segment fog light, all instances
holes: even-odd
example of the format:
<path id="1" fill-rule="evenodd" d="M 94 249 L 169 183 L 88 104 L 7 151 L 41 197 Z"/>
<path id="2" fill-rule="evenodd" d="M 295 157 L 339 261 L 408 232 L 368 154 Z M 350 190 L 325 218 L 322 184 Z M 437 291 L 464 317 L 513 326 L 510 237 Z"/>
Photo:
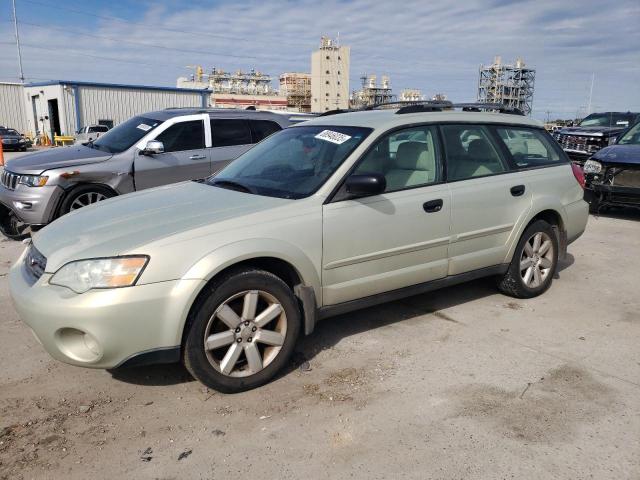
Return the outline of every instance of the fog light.
<path id="1" fill-rule="evenodd" d="M 22 210 L 31 210 L 33 206 L 34 205 L 30 202 L 14 202 L 15 207 Z"/>
<path id="2" fill-rule="evenodd" d="M 58 349 L 66 356 L 78 362 L 91 363 L 98 361 L 102 355 L 101 347 L 98 341 L 93 336 L 86 332 L 72 328 L 62 328 L 56 332 L 55 336 Z"/>

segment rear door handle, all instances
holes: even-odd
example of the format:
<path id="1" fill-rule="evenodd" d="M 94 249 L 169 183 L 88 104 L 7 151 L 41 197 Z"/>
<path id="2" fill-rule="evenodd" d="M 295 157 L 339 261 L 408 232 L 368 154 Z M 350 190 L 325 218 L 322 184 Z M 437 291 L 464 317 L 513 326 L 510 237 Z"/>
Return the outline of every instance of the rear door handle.
<path id="1" fill-rule="evenodd" d="M 188 158 L 191 160 L 202 160 L 208 158 L 204 155 L 193 155 Z"/>
<path id="2" fill-rule="evenodd" d="M 525 190 L 525 186 L 523 185 L 519 185 L 511 187 L 510 191 L 512 196 L 516 196 L 515 197 L 524 195 Z"/>
<path id="3" fill-rule="evenodd" d="M 442 209 L 443 205 L 443 200 L 441 199 L 435 199 L 437 200 L 432 200 L 424 203 L 423 206 L 424 211 L 428 213 L 433 213 L 438 212 Z"/>

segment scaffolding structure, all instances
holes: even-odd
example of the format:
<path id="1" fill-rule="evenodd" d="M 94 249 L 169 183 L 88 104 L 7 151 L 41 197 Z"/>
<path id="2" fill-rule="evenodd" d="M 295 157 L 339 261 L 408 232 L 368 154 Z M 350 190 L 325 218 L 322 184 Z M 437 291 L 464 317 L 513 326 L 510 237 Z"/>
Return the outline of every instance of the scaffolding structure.
<path id="1" fill-rule="evenodd" d="M 482 103 L 497 103 L 520 110 L 526 115 L 530 115 L 532 110 L 535 76 L 535 69 L 527 67 L 522 59 L 518 58 L 514 64 L 503 64 L 500 56 L 496 56 L 492 65 L 481 65 L 479 69 L 478 95 L 477 100 Z"/>
<path id="2" fill-rule="evenodd" d="M 280 86 L 280 95 L 287 97 L 287 105 L 290 110 L 294 110 L 300 112 L 311 112 L 311 74 L 307 73 L 291 72 L 281 74 L 279 78 Z"/>
<path id="3" fill-rule="evenodd" d="M 399 101 L 414 102 L 424 101 L 425 97 L 420 89 L 413 89 L 407 88 L 409 89 L 403 89 L 400 94 Z"/>
<path id="4" fill-rule="evenodd" d="M 351 96 L 351 108 L 361 108 L 376 105 L 393 101 L 396 99 L 396 95 L 392 93 L 392 89 L 390 85 L 390 78 L 385 75 L 381 77 L 381 84 L 377 85 L 377 76 L 364 74 L 361 79 L 362 90 L 354 91 Z"/>

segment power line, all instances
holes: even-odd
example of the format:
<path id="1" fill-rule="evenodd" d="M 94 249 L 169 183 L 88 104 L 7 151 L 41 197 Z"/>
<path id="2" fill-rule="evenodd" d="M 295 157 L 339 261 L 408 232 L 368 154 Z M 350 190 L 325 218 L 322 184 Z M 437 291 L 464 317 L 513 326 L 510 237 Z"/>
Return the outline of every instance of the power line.
<path id="1" fill-rule="evenodd" d="M 149 48 L 154 48 L 171 51 L 175 51 L 183 53 L 191 53 L 211 56 L 212 55 L 241 59 L 267 60 L 280 61 L 281 57 L 257 56 L 226 54 L 217 52 L 178 48 L 128 40 L 84 32 L 67 28 L 57 27 L 30 22 L 20 21 L 19 23 L 23 25 L 27 25 L 48 30 L 60 31 L 66 33 L 72 33 L 78 35 L 112 41 L 119 43 L 125 43 L 138 46 L 143 46 Z"/>
<path id="2" fill-rule="evenodd" d="M 249 42 L 253 43 L 255 40 L 244 37 L 240 37 L 210 33 L 201 31 L 185 30 L 163 26 L 151 25 L 146 23 L 133 21 L 110 15 L 101 15 L 75 8 L 71 8 L 37 0 L 22 0 L 22 1 L 51 8 L 58 10 L 64 10 L 78 14 L 100 19 L 120 22 L 154 30 L 162 30 L 170 32 L 196 36 L 200 37 L 203 36 L 225 40 Z M 283 43 L 278 39 L 278 45 L 286 45 L 298 48 L 300 44 L 293 44 Z"/>
<path id="3" fill-rule="evenodd" d="M 63 56 L 69 55 L 76 56 L 81 56 L 103 60 L 140 65 L 156 67 L 161 66 L 166 66 L 168 63 L 152 63 L 121 59 L 112 57 L 107 57 L 90 54 L 71 51 L 62 51 L 62 48 L 48 47 L 44 47 L 37 45 L 21 43 L 21 47 L 25 47 L 59 53 Z M 14 45 L 10 42 L 0 42 L 0 45 Z"/>

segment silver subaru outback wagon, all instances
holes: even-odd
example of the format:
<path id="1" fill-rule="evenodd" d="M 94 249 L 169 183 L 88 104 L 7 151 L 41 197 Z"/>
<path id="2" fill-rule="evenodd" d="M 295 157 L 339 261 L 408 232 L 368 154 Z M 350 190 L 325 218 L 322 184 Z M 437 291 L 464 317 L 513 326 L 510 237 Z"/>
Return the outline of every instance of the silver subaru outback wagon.
<path id="1" fill-rule="evenodd" d="M 494 276 L 502 293 L 526 299 L 543 294 L 551 285 L 561 255 L 585 230 L 589 209 L 583 198 L 584 176 L 538 122 L 519 115 L 454 110 L 455 105 L 426 104 L 423 109 L 416 106 L 324 116 L 280 131 L 263 141 L 204 182 L 188 182 L 146 190 L 93 205 L 65 216 L 33 235 L 33 242 L 9 272 L 10 292 L 18 312 L 53 358 L 78 366 L 104 368 L 182 361 L 195 378 L 219 391 L 236 392 L 263 385 L 287 364 L 301 334 L 311 334 L 318 319 L 416 294 L 439 295 L 434 289 L 481 277 Z"/>
<path id="2" fill-rule="evenodd" d="M 31 227 L 40 227 L 69 212 L 111 197 L 162 185 L 188 180 L 205 178 L 218 171 L 252 146 L 271 134 L 296 122 L 311 117 L 298 114 L 267 112 L 247 110 L 176 108 L 153 112 L 131 118 L 91 141 L 80 144 L 29 154 L 13 160 L 0 173 L 0 229 L 6 236 L 17 239 L 26 235 Z"/>

